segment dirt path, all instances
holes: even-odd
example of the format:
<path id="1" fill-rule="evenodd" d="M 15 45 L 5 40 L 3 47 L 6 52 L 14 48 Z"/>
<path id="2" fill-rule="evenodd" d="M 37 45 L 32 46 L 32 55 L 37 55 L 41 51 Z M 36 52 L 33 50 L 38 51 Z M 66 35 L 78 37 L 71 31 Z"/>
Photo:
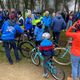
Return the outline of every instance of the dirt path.
<path id="1" fill-rule="evenodd" d="M 27 59 L 24 59 L 22 60 L 18 63 L 14 62 L 14 64 L 12 65 L 8 64 L 8 62 L 6 62 L 0 63 L 0 80 L 56 80 L 51 77 L 51 76 L 47 79 L 43 78 L 42 75 L 43 71 L 41 66 L 39 67 L 35 67 L 37 66 L 33 65 L 29 59 L 25 60 Z M 67 72 L 67 74 L 71 72 L 69 71 L 67 71 L 67 68 L 68 67 L 63 67 L 65 68 L 65 72 L 66 70 Z M 65 78 L 65 80 L 66 80 L 66 79 Z"/>

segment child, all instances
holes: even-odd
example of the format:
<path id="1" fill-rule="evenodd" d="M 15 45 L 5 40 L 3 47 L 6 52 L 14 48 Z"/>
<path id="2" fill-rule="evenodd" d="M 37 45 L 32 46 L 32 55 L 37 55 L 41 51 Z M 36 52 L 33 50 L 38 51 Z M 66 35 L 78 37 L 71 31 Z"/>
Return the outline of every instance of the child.
<path id="1" fill-rule="evenodd" d="M 54 54 L 54 50 L 53 52 L 54 47 L 53 43 L 49 40 L 50 36 L 50 34 L 48 33 L 43 33 L 42 37 L 43 39 L 43 40 L 40 45 L 40 50 L 44 58 L 43 64 L 44 72 L 43 77 L 48 77 L 48 74 L 46 66 L 45 68 L 46 62 L 50 59 L 51 59 Z"/>
<path id="2" fill-rule="evenodd" d="M 33 37 L 33 27 L 32 22 L 31 13 L 27 13 L 27 17 L 25 23 L 25 28 L 27 32 L 28 38 L 30 41 Z"/>
<path id="3" fill-rule="evenodd" d="M 42 40 L 42 35 L 44 31 L 44 28 L 43 30 L 41 22 L 38 22 L 36 28 L 35 26 L 34 34 L 36 38 L 36 46 L 39 46 Z"/>

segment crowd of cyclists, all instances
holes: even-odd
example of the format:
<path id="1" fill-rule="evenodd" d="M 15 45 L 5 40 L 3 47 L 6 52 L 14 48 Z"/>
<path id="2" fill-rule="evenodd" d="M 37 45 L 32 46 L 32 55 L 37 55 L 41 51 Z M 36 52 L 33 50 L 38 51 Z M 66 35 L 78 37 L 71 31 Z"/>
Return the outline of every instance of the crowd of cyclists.
<path id="1" fill-rule="evenodd" d="M 15 39 L 17 34 L 15 33 L 22 33 L 26 32 L 28 39 L 30 40 L 34 38 L 35 38 L 35 42 L 36 46 L 39 46 L 40 44 L 40 49 L 45 59 L 44 64 L 45 66 L 47 58 L 51 57 L 53 55 L 54 51 L 52 50 L 54 47 L 54 46 L 50 40 L 49 41 L 50 35 L 50 33 L 53 38 L 54 42 L 56 42 L 58 45 L 59 40 L 60 32 L 63 30 L 67 31 L 69 27 L 73 25 L 75 21 L 76 22 L 79 18 L 80 20 L 80 12 L 76 12 L 75 14 L 72 10 L 70 13 L 58 11 L 55 13 L 54 11 L 51 15 L 48 10 L 43 13 L 40 11 L 33 10 L 35 11 L 27 10 L 27 11 L 25 15 L 25 19 L 23 16 L 21 11 L 16 11 L 15 9 L 11 9 L 10 11 L 2 9 L 0 9 L 0 26 L 1 34 L 1 38 L 3 42 L 3 47 L 4 45 L 6 55 L 10 64 L 13 64 L 13 61 L 10 54 L 10 50 L 9 45 L 11 45 L 12 46 L 14 50 L 14 54 L 17 62 L 19 62 L 21 60 L 19 56 L 17 47 L 16 46 Z M 48 75 L 46 70 L 44 66 L 44 76 L 46 77 Z M 66 33 L 69 37 L 70 36 L 68 32 Z M 72 80 L 76 80 L 75 78 Z M 73 75 L 75 74 L 74 72 Z M 44 37 L 44 41 L 43 39 Z"/>

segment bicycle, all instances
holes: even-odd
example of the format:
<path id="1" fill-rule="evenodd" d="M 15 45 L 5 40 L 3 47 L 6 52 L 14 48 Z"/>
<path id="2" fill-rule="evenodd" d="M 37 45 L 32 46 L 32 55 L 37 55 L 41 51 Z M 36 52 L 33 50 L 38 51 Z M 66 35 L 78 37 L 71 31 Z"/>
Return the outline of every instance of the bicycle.
<path id="1" fill-rule="evenodd" d="M 56 47 L 54 50 L 57 55 L 58 56 L 53 56 L 53 60 L 57 63 L 61 65 L 69 65 L 71 63 L 70 60 L 70 51 L 71 45 L 71 41 L 69 40 L 66 46 L 67 47 Z"/>
<path id="2" fill-rule="evenodd" d="M 21 55 L 24 57 L 30 58 L 31 55 L 30 52 L 34 47 L 34 45 L 29 41 L 25 41 L 21 39 L 21 35 L 16 41 L 15 39 L 17 46 L 19 52 L 20 50 Z M 12 50 L 12 47 L 10 45 L 10 50 Z M 24 34 L 23 33 L 23 35 L 24 35 Z"/>
<path id="3" fill-rule="evenodd" d="M 53 77 L 57 80 L 64 80 L 65 76 L 65 74 L 63 70 L 55 65 L 52 60 L 48 60 L 46 66 L 46 67 L 51 74 L 52 76 Z M 39 66 L 42 59 L 43 62 L 44 58 L 38 48 L 34 48 L 33 50 L 32 48 L 31 55 L 31 59 L 33 64 L 37 66 Z"/>

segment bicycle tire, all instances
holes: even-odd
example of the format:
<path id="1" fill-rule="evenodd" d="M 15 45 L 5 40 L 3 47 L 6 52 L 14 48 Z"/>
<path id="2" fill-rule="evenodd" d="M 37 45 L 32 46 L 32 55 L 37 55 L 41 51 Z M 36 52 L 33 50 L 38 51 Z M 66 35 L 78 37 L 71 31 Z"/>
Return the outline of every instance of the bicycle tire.
<path id="1" fill-rule="evenodd" d="M 57 54 L 57 56 L 53 56 L 53 60 L 57 63 L 61 65 L 69 65 L 70 63 L 70 55 L 69 50 L 68 52 L 66 48 L 64 48 L 58 47 L 54 49 L 55 55 Z M 67 54 L 63 57 L 62 57 L 64 54 L 65 53 Z"/>
<path id="2" fill-rule="evenodd" d="M 34 51 L 32 52 L 31 53 L 31 60 L 34 65 L 39 66 L 40 64 L 40 58 L 37 54 L 36 59 L 35 56 L 36 52 Z"/>
<path id="3" fill-rule="evenodd" d="M 52 72 L 50 72 L 53 78 L 55 78 L 57 80 L 64 80 L 65 78 L 65 74 L 62 68 L 59 67 L 54 65 L 53 63 L 52 67 L 53 65 Z"/>
<path id="4" fill-rule="evenodd" d="M 34 46 L 31 42 L 27 41 L 20 43 L 20 51 L 23 57 L 25 57 L 30 58 L 31 56 L 31 52 L 30 52 L 34 47 Z"/>

